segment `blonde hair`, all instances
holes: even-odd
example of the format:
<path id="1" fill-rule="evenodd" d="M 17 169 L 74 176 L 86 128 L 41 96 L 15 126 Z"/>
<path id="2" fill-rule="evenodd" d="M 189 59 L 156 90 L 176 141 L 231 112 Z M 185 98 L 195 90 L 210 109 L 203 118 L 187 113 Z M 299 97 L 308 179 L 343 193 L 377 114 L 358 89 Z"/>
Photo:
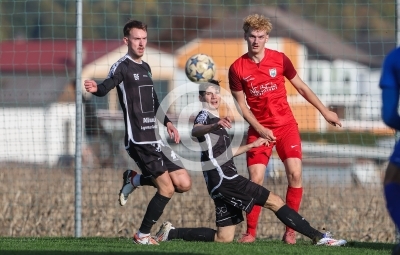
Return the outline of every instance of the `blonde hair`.
<path id="1" fill-rule="evenodd" d="M 256 14 L 251 14 L 244 19 L 243 28 L 243 29 L 246 34 L 248 33 L 250 29 L 258 31 L 266 31 L 267 34 L 269 34 L 272 29 L 272 22 L 271 24 L 270 19 L 267 18 L 262 15 Z"/>

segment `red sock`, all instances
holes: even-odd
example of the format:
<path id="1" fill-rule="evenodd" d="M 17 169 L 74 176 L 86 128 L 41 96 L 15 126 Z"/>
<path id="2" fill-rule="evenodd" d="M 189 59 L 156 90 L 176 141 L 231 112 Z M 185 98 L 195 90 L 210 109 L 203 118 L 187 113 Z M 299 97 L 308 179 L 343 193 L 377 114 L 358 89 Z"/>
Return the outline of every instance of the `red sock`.
<path id="1" fill-rule="evenodd" d="M 256 229 L 258 221 L 258 220 L 261 210 L 262 207 L 257 205 L 254 205 L 250 213 L 246 214 L 247 228 L 247 233 L 250 234 L 254 237 L 256 237 Z"/>
<path id="2" fill-rule="evenodd" d="M 286 199 L 286 204 L 291 208 L 297 212 L 299 211 L 300 206 L 302 198 L 303 193 L 303 189 L 302 187 L 298 188 L 296 188 L 288 186 L 287 190 Z M 288 227 L 286 227 L 286 231 L 290 230 L 290 228 Z"/>

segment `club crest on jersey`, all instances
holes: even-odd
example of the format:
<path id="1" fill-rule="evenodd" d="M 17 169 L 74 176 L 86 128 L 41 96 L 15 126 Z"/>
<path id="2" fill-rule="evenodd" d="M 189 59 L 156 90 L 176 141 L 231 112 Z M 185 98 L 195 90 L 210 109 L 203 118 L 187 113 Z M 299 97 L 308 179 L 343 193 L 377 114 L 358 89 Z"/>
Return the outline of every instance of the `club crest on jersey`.
<path id="1" fill-rule="evenodd" d="M 277 73 L 277 72 L 276 68 L 271 68 L 270 70 L 269 68 L 269 73 L 272 78 L 276 77 Z"/>

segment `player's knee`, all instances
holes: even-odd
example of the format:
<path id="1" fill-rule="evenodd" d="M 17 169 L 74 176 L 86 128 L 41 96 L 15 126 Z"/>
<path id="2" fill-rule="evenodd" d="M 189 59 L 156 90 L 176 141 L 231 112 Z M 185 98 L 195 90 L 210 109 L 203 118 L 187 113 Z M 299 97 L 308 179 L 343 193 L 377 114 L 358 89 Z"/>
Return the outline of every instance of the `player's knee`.
<path id="1" fill-rule="evenodd" d="M 264 180 L 264 178 L 262 177 L 253 177 L 255 178 L 251 178 L 251 181 L 257 184 L 262 185 Z"/>
<path id="2" fill-rule="evenodd" d="M 226 243 L 232 242 L 234 239 L 235 231 L 236 227 L 235 225 L 231 225 L 231 226 L 222 227 L 218 227 L 216 232 L 215 235 L 215 242 L 219 242 Z"/>
<path id="3" fill-rule="evenodd" d="M 192 183 L 191 179 L 189 175 L 185 169 L 181 169 L 170 173 L 170 175 L 171 179 L 175 188 L 175 191 L 179 193 L 181 193 L 189 191 L 191 189 Z"/>
<path id="4" fill-rule="evenodd" d="M 191 180 L 190 178 L 187 179 L 182 181 L 175 187 L 175 191 L 179 193 L 181 193 L 186 192 L 190 190 L 192 185 Z"/>
<path id="5" fill-rule="evenodd" d="M 251 181 L 257 184 L 262 185 L 264 180 L 264 175 L 256 174 L 252 173 L 254 174 L 252 174 L 249 176 Z"/>
<path id="6" fill-rule="evenodd" d="M 234 234 L 228 235 L 224 234 L 220 234 L 216 233 L 215 238 L 215 242 L 228 243 L 232 242 L 234 239 Z"/>
<path id="7" fill-rule="evenodd" d="M 264 207 L 273 211 L 274 212 L 275 212 L 282 207 L 285 203 L 281 197 L 276 194 L 275 194 L 271 192 L 264 206 Z"/>
<path id="8" fill-rule="evenodd" d="M 302 185 L 302 176 L 301 172 L 290 172 L 292 173 L 287 173 L 287 177 L 289 185 L 290 186 L 298 187 Z"/>

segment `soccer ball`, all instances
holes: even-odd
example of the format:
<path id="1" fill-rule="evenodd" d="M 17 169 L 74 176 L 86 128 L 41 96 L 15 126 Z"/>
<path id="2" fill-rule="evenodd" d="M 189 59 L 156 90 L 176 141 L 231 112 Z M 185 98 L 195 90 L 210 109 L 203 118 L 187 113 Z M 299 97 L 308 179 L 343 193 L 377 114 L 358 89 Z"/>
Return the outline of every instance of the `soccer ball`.
<path id="1" fill-rule="evenodd" d="M 190 80 L 194 82 L 205 82 L 213 78 L 215 74 L 216 69 L 215 64 L 212 58 L 209 56 L 205 54 L 198 54 L 191 56 L 187 61 L 185 67 L 185 71 L 188 78 Z"/>

